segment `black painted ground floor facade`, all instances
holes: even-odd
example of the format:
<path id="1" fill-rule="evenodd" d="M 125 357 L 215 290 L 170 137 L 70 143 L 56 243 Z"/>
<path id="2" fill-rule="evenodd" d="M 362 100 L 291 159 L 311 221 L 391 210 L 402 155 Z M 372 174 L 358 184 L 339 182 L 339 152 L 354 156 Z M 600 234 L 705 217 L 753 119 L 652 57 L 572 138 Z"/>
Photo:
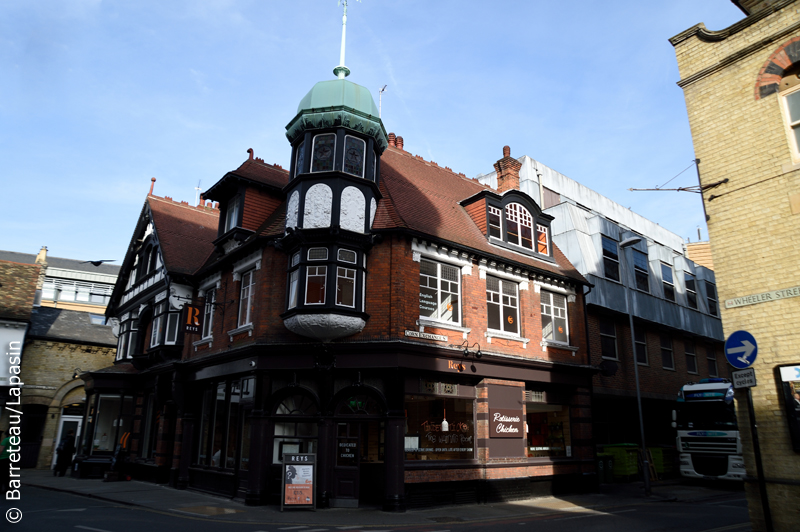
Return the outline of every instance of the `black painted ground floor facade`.
<path id="1" fill-rule="evenodd" d="M 378 504 L 388 511 L 401 511 L 410 506 L 523 498 L 535 493 L 581 491 L 595 484 L 593 443 L 591 433 L 591 368 L 484 354 L 480 359 L 464 356 L 462 351 L 405 341 L 351 344 L 259 345 L 214 355 L 139 369 L 123 364 L 86 375 L 87 406 L 83 432 L 73 474 L 80 477 L 101 477 L 112 467 L 127 476 L 239 498 L 250 504 L 280 504 L 283 455 L 314 452 L 317 463 L 315 494 L 318 507 L 353 507 Z"/>

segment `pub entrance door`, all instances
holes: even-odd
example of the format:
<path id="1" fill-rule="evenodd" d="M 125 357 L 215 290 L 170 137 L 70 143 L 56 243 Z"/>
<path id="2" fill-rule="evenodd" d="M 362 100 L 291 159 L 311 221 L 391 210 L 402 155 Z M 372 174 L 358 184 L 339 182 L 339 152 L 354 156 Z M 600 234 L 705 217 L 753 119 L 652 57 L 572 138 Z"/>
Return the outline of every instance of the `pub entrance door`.
<path id="1" fill-rule="evenodd" d="M 356 507 L 367 504 L 380 504 L 383 499 L 384 487 L 384 424 L 381 420 L 359 421 L 340 422 L 336 423 L 336 456 L 333 475 L 334 483 L 331 507 Z"/>

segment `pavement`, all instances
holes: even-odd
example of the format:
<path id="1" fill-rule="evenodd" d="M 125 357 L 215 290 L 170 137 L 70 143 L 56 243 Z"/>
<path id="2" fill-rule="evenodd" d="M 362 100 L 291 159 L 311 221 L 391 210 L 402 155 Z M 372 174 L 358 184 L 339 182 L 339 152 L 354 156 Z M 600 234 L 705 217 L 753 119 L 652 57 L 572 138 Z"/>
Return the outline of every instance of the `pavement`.
<path id="1" fill-rule="evenodd" d="M 226 523 L 322 525 L 354 528 L 390 526 L 395 527 L 452 523 L 460 523 L 572 513 L 580 514 L 604 512 L 614 507 L 648 504 L 690 503 L 743 496 L 743 491 L 734 485 L 703 484 L 678 480 L 653 481 L 651 496 L 645 498 L 643 482 L 634 482 L 602 485 L 596 493 L 533 498 L 526 500 L 501 503 L 445 506 L 410 510 L 404 513 L 386 513 L 377 508 L 337 508 L 314 511 L 291 509 L 281 512 L 279 506 L 247 506 L 239 501 L 191 490 L 178 490 L 167 486 L 138 481 L 105 482 L 101 480 L 54 477 L 51 471 L 23 470 L 21 491 L 24 497 L 26 486 L 69 493 L 160 513 L 188 516 Z"/>

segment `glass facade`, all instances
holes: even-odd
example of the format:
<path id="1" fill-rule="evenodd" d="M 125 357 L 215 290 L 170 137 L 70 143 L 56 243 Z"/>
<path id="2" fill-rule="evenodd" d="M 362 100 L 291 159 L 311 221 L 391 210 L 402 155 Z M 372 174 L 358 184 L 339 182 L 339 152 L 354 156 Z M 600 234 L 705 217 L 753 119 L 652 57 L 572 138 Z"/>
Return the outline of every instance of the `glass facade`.
<path id="1" fill-rule="evenodd" d="M 473 459 L 475 455 L 474 401 L 469 399 L 420 395 L 406 395 L 405 402 L 406 417 L 405 440 L 405 460 L 438 460 Z"/>

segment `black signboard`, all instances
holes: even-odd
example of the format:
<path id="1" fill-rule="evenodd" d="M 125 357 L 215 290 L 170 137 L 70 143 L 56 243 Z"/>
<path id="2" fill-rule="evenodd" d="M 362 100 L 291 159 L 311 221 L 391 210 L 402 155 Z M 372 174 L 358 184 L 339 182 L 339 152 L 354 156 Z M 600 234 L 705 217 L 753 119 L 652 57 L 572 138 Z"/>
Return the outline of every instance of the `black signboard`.
<path id="1" fill-rule="evenodd" d="M 281 505 L 281 512 L 286 507 L 315 509 L 315 502 L 314 492 L 316 477 L 316 454 L 312 453 L 293 454 L 283 453 L 283 475 Z"/>

